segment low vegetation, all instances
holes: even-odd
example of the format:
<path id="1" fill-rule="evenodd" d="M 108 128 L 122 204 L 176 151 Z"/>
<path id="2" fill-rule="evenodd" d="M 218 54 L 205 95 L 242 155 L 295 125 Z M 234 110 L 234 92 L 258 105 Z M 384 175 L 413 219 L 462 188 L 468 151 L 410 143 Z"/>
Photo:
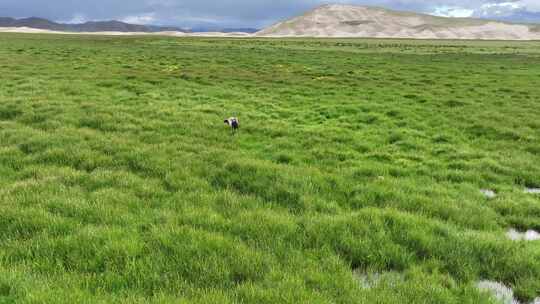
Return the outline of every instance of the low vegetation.
<path id="1" fill-rule="evenodd" d="M 540 231 L 540 196 L 525 193 L 524 188 L 540 188 L 540 43 L 367 40 L 237 40 L 233 39 L 116 37 L 0 34 L 0 303 L 495 303 L 495 299 L 475 287 L 482 280 L 497 281 L 513 289 L 517 298 L 525 302 L 540 296 L 540 242 L 511 241 L 506 235 L 509 229 Z M 242 123 L 239 134 L 232 136 L 222 120 L 237 115 Z M 479 190 L 490 189 L 498 195 L 487 199 Z"/>

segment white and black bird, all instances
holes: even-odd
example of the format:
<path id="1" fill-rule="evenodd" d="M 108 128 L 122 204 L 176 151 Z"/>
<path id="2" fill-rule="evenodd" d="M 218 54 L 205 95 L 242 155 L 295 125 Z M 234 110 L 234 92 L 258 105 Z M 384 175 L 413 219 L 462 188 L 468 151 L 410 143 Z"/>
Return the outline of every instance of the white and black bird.
<path id="1" fill-rule="evenodd" d="M 234 117 L 227 118 L 229 119 L 224 120 L 224 123 L 228 125 L 231 129 L 232 133 L 235 133 L 239 128 L 239 122 L 238 118 Z"/>

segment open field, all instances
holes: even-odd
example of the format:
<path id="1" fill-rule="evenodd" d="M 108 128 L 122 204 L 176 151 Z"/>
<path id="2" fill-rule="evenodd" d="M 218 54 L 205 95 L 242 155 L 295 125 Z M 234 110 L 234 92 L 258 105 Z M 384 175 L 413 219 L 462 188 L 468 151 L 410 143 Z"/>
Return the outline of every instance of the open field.
<path id="1" fill-rule="evenodd" d="M 524 304 L 540 296 L 540 241 L 512 241 L 506 236 L 509 229 L 540 231 L 540 195 L 523 191 L 527 188 L 540 188 L 540 41 L 523 43 L 385 40 L 254 40 L 197 38 L 0 34 L 0 303 L 496 303 L 492 297 L 474 287 L 481 280 L 500 282 L 511 288 Z M 242 126 L 238 136 L 231 136 L 222 119 L 237 115 Z M 479 190 L 490 189 L 497 195 L 489 200 Z"/>

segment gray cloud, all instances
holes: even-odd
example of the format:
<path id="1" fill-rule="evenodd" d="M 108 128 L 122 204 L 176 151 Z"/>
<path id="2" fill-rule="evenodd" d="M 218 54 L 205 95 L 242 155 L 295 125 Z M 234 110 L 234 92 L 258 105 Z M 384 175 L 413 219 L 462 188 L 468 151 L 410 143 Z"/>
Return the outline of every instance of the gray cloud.
<path id="1" fill-rule="evenodd" d="M 37 0 L 0 0 L 0 15 L 15 17 L 37 16 L 59 21 L 67 21 L 78 22 L 86 20 L 100 20 L 117 19 L 137 23 L 191 27 L 211 25 L 229 27 L 263 27 L 282 19 L 288 18 L 325 3 L 338 3 L 381 6 L 394 9 L 451 15 L 455 12 L 470 12 L 474 16 L 489 18 L 498 18 L 511 20 L 513 15 L 520 16 L 527 15 L 529 19 L 540 21 L 540 0 L 378 0 L 339 0 L 333 1 L 311 0 L 225 0 L 221 1 L 211 0 L 108 0 L 55 0 L 51 1 Z"/>

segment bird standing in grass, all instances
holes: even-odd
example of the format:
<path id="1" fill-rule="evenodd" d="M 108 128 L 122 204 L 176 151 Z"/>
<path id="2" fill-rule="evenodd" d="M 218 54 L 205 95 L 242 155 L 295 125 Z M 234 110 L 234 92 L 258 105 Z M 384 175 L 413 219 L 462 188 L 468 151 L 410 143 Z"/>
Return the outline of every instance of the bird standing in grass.
<path id="1" fill-rule="evenodd" d="M 229 119 L 224 120 L 224 123 L 228 125 L 231 129 L 232 134 L 235 134 L 239 128 L 239 122 L 238 118 L 234 117 L 230 117 Z"/>

